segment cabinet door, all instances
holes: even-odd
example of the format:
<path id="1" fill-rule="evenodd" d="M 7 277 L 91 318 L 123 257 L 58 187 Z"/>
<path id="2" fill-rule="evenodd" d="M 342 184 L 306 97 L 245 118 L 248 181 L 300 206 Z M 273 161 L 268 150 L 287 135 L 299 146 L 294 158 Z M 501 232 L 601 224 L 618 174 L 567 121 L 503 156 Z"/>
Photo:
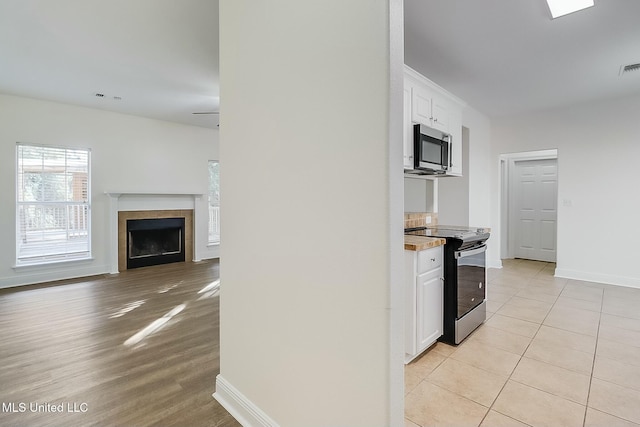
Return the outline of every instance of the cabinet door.
<path id="1" fill-rule="evenodd" d="M 431 110 L 433 119 L 432 118 L 431 126 L 444 132 L 449 134 L 449 112 L 447 107 L 445 103 L 442 99 L 435 97 L 432 98 Z"/>
<path id="2" fill-rule="evenodd" d="M 417 355 L 417 320 L 416 277 L 417 251 L 404 250 L 404 254 L 405 310 L 405 363 L 407 363 Z"/>
<path id="3" fill-rule="evenodd" d="M 403 104 L 403 149 L 404 169 L 414 169 L 414 161 L 413 154 L 414 150 L 413 141 L 413 126 L 411 118 L 411 88 L 405 82 Z"/>
<path id="4" fill-rule="evenodd" d="M 458 176 L 462 176 L 463 172 L 463 155 L 462 132 L 462 119 L 460 111 L 452 111 L 449 115 L 450 120 L 449 125 L 450 133 L 452 138 L 451 147 L 451 162 L 449 170 L 447 171 L 447 175 Z"/>
<path id="5" fill-rule="evenodd" d="M 411 118 L 414 123 L 419 123 L 427 126 L 431 126 L 432 116 L 432 103 L 431 94 L 427 91 L 421 88 L 413 86 L 411 90 L 411 95 L 412 99 L 411 104 Z"/>
<path id="6" fill-rule="evenodd" d="M 417 329 L 418 337 L 418 352 L 420 352 L 435 342 L 443 334 L 443 282 L 441 278 L 441 268 L 417 277 L 417 317 L 418 325 Z"/>

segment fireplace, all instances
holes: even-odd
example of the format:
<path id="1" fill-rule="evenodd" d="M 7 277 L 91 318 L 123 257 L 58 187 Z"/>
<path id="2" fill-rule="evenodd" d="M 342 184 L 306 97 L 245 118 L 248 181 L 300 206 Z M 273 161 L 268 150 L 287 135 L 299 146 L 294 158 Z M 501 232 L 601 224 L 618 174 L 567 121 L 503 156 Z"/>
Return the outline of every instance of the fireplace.
<path id="1" fill-rule="evenodd" d="M 118 254 L 118 271 L 129 269 L 160 264 L 189 261 L 193 261 L 193 209 L 177 209 L 170 210 L 118 211 L 118 234 L 117 238 Z"/>
<path id="2" fill-rule="evenodd" d="M 130 219 L 126 221 L 127 225 L 127 269 L 185 261 L 185 218 L 155 218 L 153 219 Z"/>

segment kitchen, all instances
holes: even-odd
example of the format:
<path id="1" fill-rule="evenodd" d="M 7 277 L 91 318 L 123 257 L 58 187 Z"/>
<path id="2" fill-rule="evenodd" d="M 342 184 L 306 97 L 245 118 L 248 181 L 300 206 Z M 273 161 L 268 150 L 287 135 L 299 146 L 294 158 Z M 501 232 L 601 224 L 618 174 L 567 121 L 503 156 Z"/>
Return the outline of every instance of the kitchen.
<path id="1" fill-rule="evenodd" d="M 622 408 L 624 399 L 637 399 L 637 392 L 619 377 L 610 376 L 612 365 L 631 376 L 636 368 L 624 367 L 609 348 L 620 346 L 635 354 L 638 336 L 629 322 L 623 329 L 618 321 L 626 316 L 638 317 L 632 313 L 633 302 L 622 303 L 622 296 L 637 299 L 637 290 L 607 284 L 638 288 L 637 274 L 630 270 L 630 256 L 624 265 L 612 253 L 585 246 L 584 230 L 595 221 L 596 212 L 603 216 L 601 200 L 616 208 L 614 216 L 628 217 L 629 209 L 637 209 L 637 200 L 631 202 L 623 189 L 626 173 L 608 177 L 596 176 L 586 163 L 594 161 L 606 131 L 597 117 L 612 118 L 613 127 L 605 127 L 620 138 L 607 147 L 621 158 L 638 152 L 630 142 L 639 130 L 625 110 L 637 111 L 637 99 L 621 97 L 592 104 L 562 105 L 543 111 L 505 115 L 491 120 L 489 158 L 488 163 L 470 165 L 474 177 L 465 181 L 458 178 L 436 178 L 437 184 L 405 183 L 405 194 L 409 189 L 411 200 L 405 211 L 437 212 L 441 224 L 492 225 L 488 267 L 502 266 L 501 270 L 489 269 L 487 289 L 487 322 L 457 348 L 439 342 L 409 364 L 405 372 L 407 425 L 498 425 L 502 423 L 536 425 L 635 425 L 638 421 L 638 410 Z M 556 149 L 559 167 L 557 265 L 508 259 L 501 188 L 505 185 L 502 167 L 506 155 Z M 482 17 L 467 27 L 450 30 L 457 12 L 444 4 L 430 5 L 429 12 L 439 15 L 426 27 L 417 18 L 428 9 L 417 2 L 405 2 L 406 22 L 406 64 L 422 71 L 460 96 L 466 87 L 445 67 L 446 55 L 438 55 L 444 44 L 457 51 L 456 60 L 471 67 L 475 44 L 464 44 L 463 40 L 482 33 L 482 29 L 499 25 L 489 13 L 469 5 L 468 16 Z M 547 23 L 550 35 L 579 20 L 596 19 L 598 3 L 595 8 Z M 485 57 L 517 56 L 510 39 L 482 47 Z M 608 71 L 595 66 L 589 71 L 595 74 L 606 71 L 607 79 L 617 79 L 620 88 L 627 84 L 633 93 L 637 81 L 617 73 L 614 63 Z M 477 200 L 474 185 L 488 177 L 492 191 L 486 200 Z M 490 207 L 490 222 L 475 222 L 480 205 Z M 527 59 L 521 64 L 513 64 L 515 73 L 525 73 L 532 83 L 539 77 L 523 70 Z M 519 37 L 517 31 L 512 35 L 535 51 L 538 39 Z M 469 400 L 491 408 L 482 420 Z M 575 202 L 590 194 L 599 207 L 589 210 L 587 201 Z M 466 122 L 463 129 L 466 139 L 475 134 L 475 127 Z M 430 51 L 438 60 L 429 61 L 416 55 L 420 51 Z M 600 51 L 599 64 L 617 60 Z M 485 98 L 498 111 L 504 98 L 489 99 Z M 633 37 L 622 23 L 615 31 Z M 479 174 L 479 167 L 492 169 L 489 177 Z M 444 411 L 444 402 L 462 410 Z M 534 32 L 524 17 L 518 24 Z M 495 77 L 500 76 L 501 62 L 496 62 Z M 429 36 L 433 44 L 426 47 L 421 43 Z M 494 93 L 504 93 L 496 81 Z M 529 90 L 544 88 L 531 83 Z M 622 239 L 622 228 L 613 233 Z M 467 96 L 476 94 L 466 86 Z M 509 10 L 509 16 L 518 15 L 518 11 Z M 477 146 L 472 143 L 467 148 L 474 150 Z M 522 108 L 515 103 L 510 108 Z M 456 196 L 450 197 L 450 188 Z"/>
<path id="2" fill-rule="evenodd" d="M 596 345 L 603 348 L 626 345 L 625 338 L 610 328 L 615 315 L 629 315 L 630 304 L 613 312 L 611 307 L 602 308 L 601 304 L 623 296 L 639 298 L 637 290 L 557 277 L 555 263 L 505 258 L 502 270 L 488 270 L 485 254 L 490 232 L 489 228 L 441 224 L 438 211 L 440 183 L 463 178 L 458 171 L 467 169 L 461 163 L 452 173 L 452 136 L 442 126 L 445 110 L 440 109 L 439 131 L 425 126 L 436 123 L 428 107 L 436 105 L 435 97 L 447 95 L 441 88 L 436 95 L 424 96 L 435 85 L 406 66 L 405 71 L 405 106 L 405 181 L 405 426 L 451 425 L 613 425 L 635 419 L 636 413 L 606 399 L 607 394 L 621 392 L 610 387 L 632 384 L 606 371 L 614 366 L 633 376 L 637 368 L 621 368 L 621 356 L 606 349 L 596 355 Z M 423 119 L 414 114 L 415 108 L 428 112 Z M 419 106 L 424 99 L 430 99 L 430 106 Z M 458 121 L 457 135 L 463 135 Z"/>
<path id="3" fill-rule="evenodd" d="M 490 235 L 489 228 L 470 227 L 466 224 L 444 225 L 438 221 L 437 205 L 439 181 L 448 177 L 463 177 L 463 158 L 467 158 L 468 140 L 463 143 L 462 112 L 465 103 L 409 67 L 405 66 L 403 114 L 403 156 L 405 179 L 405 247 L 415 254 L 405 252 L 406 310 L 407 362 L 418 356 L 425 348 L 439 339 L 455 346 L 486 320 L 486 243 Z M 444 244 L 444 250 L 437 247 Z M 433 318 L 436 324 L 426 318 Z M 423 242 L 430 248 L 425 249 Z"/>

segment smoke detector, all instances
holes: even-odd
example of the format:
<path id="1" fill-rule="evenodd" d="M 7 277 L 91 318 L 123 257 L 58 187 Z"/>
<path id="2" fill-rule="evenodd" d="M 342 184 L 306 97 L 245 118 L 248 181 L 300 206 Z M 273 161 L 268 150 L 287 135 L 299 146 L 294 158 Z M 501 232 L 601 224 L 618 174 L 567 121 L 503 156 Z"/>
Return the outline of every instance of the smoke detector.
<path id="1" fill-rule="evenodd" d="M 105 99 L 112 99 L 116 101 L 121 101 L 123 97 L 119 96 L 107 96 L 105 93 L 97 92 L 93 94 L 95 97 Z"/>
<path id="2" fill-rule="evenodd" d="M 619 75 L 622 76 L 627 73 L 640 70 L 640 63 L 636 63 L 634 64 L 630 64 L 621 66 L 620 70 Z"/>

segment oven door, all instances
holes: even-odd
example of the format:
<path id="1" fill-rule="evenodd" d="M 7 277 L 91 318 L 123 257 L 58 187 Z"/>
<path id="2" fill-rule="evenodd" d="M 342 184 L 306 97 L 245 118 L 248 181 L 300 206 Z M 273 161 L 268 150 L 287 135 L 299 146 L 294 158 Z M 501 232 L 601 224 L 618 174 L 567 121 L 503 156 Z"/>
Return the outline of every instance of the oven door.
<path id="1" fill-rule="evenodd" d="M 486 245 L 482 245 L 460 250 L 455 252 L 455 257 L 457 261 L 457 319 L 461 318 L 485 300 L 486 278 Z"/>

